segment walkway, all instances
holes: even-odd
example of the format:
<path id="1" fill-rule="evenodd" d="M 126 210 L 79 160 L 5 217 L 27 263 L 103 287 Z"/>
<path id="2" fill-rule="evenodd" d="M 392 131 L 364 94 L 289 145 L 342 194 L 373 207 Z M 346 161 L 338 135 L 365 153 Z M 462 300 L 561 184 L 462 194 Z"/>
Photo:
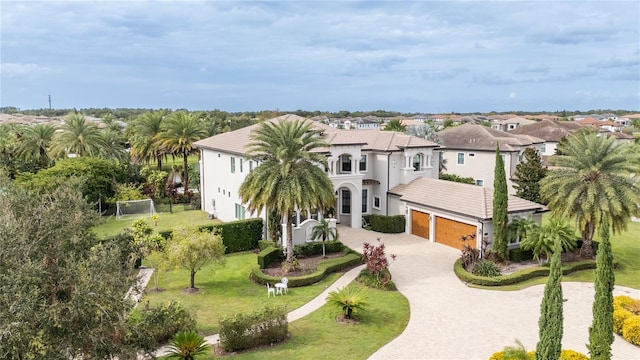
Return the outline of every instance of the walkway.
<path id="1" fill-rule="evenodd" d="M 339 227 L 340 240 L 353 249 L 361 251 L 363 242 L 375 243 L 378 237 L 386 244 L 387 254 L 396 254 L 398 259 L 389 266 L 398 289 L 409 299 L 411 315 L 408 325 L 402 334 L 372 355 L 369 359 L 488 359 L 491 354 L 507 345 L 515 345 L 515 339 L 520 340 L 528 350 L 534 350 L 538 339 L 538 322 L 540 305 L 545 285 L 534 286 L 520 291 L 498 291 L 469 288 L 457 278 L 452 270 L 454 261 L 459 257 L 460 251 L 443 245 L 431 243 L 419 237 L 407 234 L 381 234 L 359 229 Z M 588 329 L 591 324 L 592 304 L 594 296 L 593 283 L 563 283 L 564 307 L 564 326 L 563 347 L 587 354 Z M 640 359 L 640 349 L 617 336 L 612 346 L 613 360 Z M 614 295 L 628 295 L 640 299 L 640 290 L 621 287 L 615 287 Z"/>

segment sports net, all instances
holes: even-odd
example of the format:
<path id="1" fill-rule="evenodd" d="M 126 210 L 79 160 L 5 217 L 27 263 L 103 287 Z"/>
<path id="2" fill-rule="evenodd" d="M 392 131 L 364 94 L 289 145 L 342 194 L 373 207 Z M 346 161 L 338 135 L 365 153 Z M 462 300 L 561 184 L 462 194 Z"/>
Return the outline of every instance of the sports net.
<path id="1" fill-rule="evenodd" d="M 155 214 L 155 208 L 152 199 L 142 199 L 144 200 L 139 200 L 117 201 L 116 205 L 117 205 L 116 217 L 118 220 L 136 218 L 149 217 Z"/>

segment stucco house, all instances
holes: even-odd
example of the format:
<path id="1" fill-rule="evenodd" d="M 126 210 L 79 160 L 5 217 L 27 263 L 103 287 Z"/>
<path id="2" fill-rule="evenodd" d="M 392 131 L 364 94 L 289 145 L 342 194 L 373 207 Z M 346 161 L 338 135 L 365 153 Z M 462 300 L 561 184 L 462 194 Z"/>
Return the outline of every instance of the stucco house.
<path id="1" fill-rule="evenodd" d="M 407 230 L 415 235 L 456 248 L 461 249 L 464 243 L 460 240 L 461 236 L 467 236 L 472 235 L 473 240 L 468 244 L 475 248 L 479 248 L 483 239 L 491 245 L 493 238 L 492 214 L 493 210 L 493 189 L 489 188 L 435 179 L 421 177 L 407 184 L 401 184 L 389 190 L 389 200 L 391 208 L 397 208 L 397 213 L 407 213 Z M 537 222 L 541 221 L 542 213 L 547 210 L 543 205 L 513 196 L 508 196 L 508 215 L 510 220 L 516 217 L 530 218 Z M 518 242 L 509 243 L 510 248 L 519 246 Z"/>
<path id="2" fill-rule="evenodd" d="M 527 135 L 542 139 L 545 142 L 541 145 L 540 152 L 541 156 L 546 157 L 555 154 L 558 143 L 565 137 L 584 127 L 584 126 L 577 122 L 565 121 L 561 121 L 545 119 L 530 125 L 524 125 L 510 131 L 511 134 Z"/>
<path id="3" fill-rule="evenodd" d="M 403 199 L 404 188 L 416 191 L 427 191 L 431 188 L 437 188 L 441 199 L 450 196 L 456 196 L 461 184 L 438 180 L 439 166 L 439 149 L 438 144 L 402 133 L 376 130 L 338 129 L 314 121 L 313 126 L 321 130 L 328 147 L 318 150 L 327 156 L 328 166 L 325 170 L 335 189 L 336 203 L 335 212 L 330 222 L 332 226 L 336 223 L 355 228 L 362 227 L 362 216 L 368 214 L 393 215 L 406 215 L 406 232 L 417 233 L 413 226 L 424 226 L 421 221 L 415 222 L 409 209 L 421 209 L 432 215 L 434 220 L 443 219 L 458 222 L 476 224 L 477 242 L 474 246 L 478 247 L 489 225 L 477 226 L 480 216 L 487 225 L 489 220 L 469 210 L 469 203 L 481 208 L 487 199 L 480 193 L 468 193 L 465 201 L 451 208 L 442 208 L 437 204 L 431 203 L 429 197 L 416 200 L 409 196 Z M 248 214 L 238 195 L 238 189 L 248 174 L 260 164 L 246 158 L 245 147 L 250 141 L 250 133 L 260 125 L 254 125 L 241 129 L 221 134 L 196 142 L 195 146 L 200 149 L 201 201 L 203 210 L 224 221 L 229 221 L 254 216 L 266 218 L 265 212 L 258 214 Z M 315 240 L 309 238 L 310 230 L 323 215 L 302 209 L 294 217 L 294 244 Z M 542 205 L 529 202 L 522 211 L 532 214 L 540 211 Z M 441 220 L 429 228 L 437 232 L 424 238 L 437 242 Z M 268 121 L 305 120 L 294 115 L 285 115 Z M 469 229 L 464 228 L 456 232 L 460 236 Z M 283 225 L 282 238 L 286 236 Z M 415 217 L 425 216 L 416 213 Z M 475 190 L 476 186 L 468 185 Z"/>
<path id="4" fill-rule="evenodd" d="M 445 163 L 446 173 L 453 174 L 463 177 L 470 177 L 474 179 L 475 185 L 492 188 L 494 180 L 496 144 L 499 144 L 505 167 L 505 172 L 507 176 L 507 183 L 510 195 L 515 193 L 511 179 L 516 170 L 516 165 L 522 161 L 524 150 L 529 147 L 533 147 L 540 151 L 545 141 L 534 136 L 518 135 L 498 130 L 483 125 L 466 124 L 442 130 L 436 134 L 441 141 L 441 149 Z"/>

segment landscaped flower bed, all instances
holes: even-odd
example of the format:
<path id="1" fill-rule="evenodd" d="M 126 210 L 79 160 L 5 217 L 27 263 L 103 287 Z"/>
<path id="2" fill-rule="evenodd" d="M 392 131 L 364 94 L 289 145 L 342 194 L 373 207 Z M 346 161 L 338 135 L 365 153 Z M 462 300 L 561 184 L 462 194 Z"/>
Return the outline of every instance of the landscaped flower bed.
<path id="1" fill-rule="evenodd" d="M 628 296 L 616 296 L 613 301 L 614 311 L 613 315 L 614 319 L 613 331 L 620 335 L 629 342 L 636 345 L 640 345 L 640 299 L 634 299 Z"/>
<path id="2" fill-rule="evenodd" d="M 562 350 L 560 356 L 559 360 L 587 360 L 590 358 L 585 355 L 581 353 L 577 352 L 573 350 Z M 503 360 L 504 351 L 500 351 L 493 354 L 488 360 Z M 528 351 L 527 354 L 527 358 L 530 360 L 535 360 L 535 351 Z"/>

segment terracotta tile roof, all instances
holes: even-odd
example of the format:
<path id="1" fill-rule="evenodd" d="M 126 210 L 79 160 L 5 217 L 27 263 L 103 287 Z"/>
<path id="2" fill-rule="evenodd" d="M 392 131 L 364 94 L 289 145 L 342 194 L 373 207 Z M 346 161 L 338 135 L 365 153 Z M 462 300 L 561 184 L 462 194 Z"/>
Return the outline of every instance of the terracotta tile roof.
<path id="1" fill-rule="evenodd" d="M 437 133 L 438 138 L 442 140 L 443 148 L 476 150 L 495 151 L 496 147 L 496 143 L 499 143 L 501 151 L 518 151 L 521 147 L 543 142 L 543 140 L 532 136 L 522 136 L 490 128 L 482 125 L 465 124 L 443 130 Z"/>
<path id="2" fill-rule="evenodd" d="M 368 151 L 400 151 L 405 148 L 420 147 L 437 147 L 438 144 L 419 138 L 411 136 L 398 132 L 376 130 L 340 129 L 334 128 L 319 122 L 313 122 L 313 126 L 323 131 L 324 138 L 326 142 L 333 146 L 346 145 L 361 145 L 363 150 Z M 250 141 L 250 135 L 253 130 L 257 128 L 260 124 L 257 124 L 234 131 L 220 134 L 195 142 L 195 147 L 200 148 L 222 151 L 240 155 L 245 154 L 245 147 Z M 284 115 L 267 121 L 298 120 L 304 120 L 304 118 L 294 115 Z M 328 149 L 317 149 L 320 151 L 325 151 Z"/>
<path id="3" fill-rule="evenodd" d="M 391 194 L 399 195 L 401 200 L 431 208 L 472 217 L 481 220 L 491 219 L 493 210 L 493 189 L 484 187 L 430 178 L 420 177 L 407 184 L 401 184 L 389 190 Z M 547 210 L 544 205 L 509 195 L 508 200 L 508 213 L 514 213 L 532 211 L 538 212 Z"/>
<path id="4" fill-rule="evenodd" d="M 558 142 L 563 138 L 584 127 L 585 126 L 576 122 L 566 121 L 558 121 L 546 119 L 533 124 L 520 126 L 515 129 L 509 131 L 509 133 L 523 135 L 530 135 L 547 141 Z"/>

